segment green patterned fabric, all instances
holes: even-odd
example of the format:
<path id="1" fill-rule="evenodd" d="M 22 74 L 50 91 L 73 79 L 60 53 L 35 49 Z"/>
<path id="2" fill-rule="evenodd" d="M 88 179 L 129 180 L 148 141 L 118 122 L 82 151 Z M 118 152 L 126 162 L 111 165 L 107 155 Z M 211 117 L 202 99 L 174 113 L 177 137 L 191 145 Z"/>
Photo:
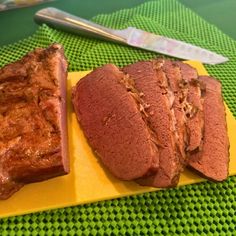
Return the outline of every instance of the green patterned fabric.
<path id="1" fill-rule="evenodd" d="M 7 235 L 99 235 L 209 235 L 234 235 L 236 231 L 236 177 L 231 177 L 223 183 L 215 183 L 207 182 L 166 190 L 79 206 L 8 218 L 0 219 L 0 235 Z M 133 9 L 123 10 L 110 14 L 96 16 L 91 20 L 106 26 L 120 29 L 129 26 L 134 26 L 149 31 L 189 42 L 214 51 L 229 57 L 230 61 L 226 64 L 206 67 L 209 73 L 222 81 L 224 98 L 232 112 L 236 117 L 236 72 L 236 42 L 214 26 L 209 24 L 184 6 L 174 0 L 160 0 L 147 2 Z M 36 47 L 45 47 L 54 42 L 58 42 L 64 45 L 66 54 L 70 64 L 69 71 L 89 70 L 100 65 L 111 62 L 121 66 L 142 59 L 155 58 L 157 54 L 128 47 L 86 38 L 54 30 L 44 25 L 31 37 L 17 43 L 0 48 L 0 67 L 17 59 Z"/>

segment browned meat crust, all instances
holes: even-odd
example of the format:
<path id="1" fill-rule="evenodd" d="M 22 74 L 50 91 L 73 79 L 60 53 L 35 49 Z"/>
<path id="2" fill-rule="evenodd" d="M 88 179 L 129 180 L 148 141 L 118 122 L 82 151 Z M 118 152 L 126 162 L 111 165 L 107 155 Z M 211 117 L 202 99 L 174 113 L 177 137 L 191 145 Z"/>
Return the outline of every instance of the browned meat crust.
<path id="1" fill-rule="evenodd" d="M 157 146 L 157 141 L 150 130 L 149 125 L 146 119 L 146 114 L 145 110 L 148 105 L 142 101 L 142 95 L 138 93 L 134 87 L 132 78 L 126 77 L 115 65 L 109 64 L 96 69 L 79 81 L 72 91 L 72 100 L 78 120 L 83 129 L 85 135 L 94 151 L 100 158 L 106 167 L 117 177 L 124 180 L 131 180 L 151 173 L 157 169 L 159 165 L 159 155 Z"/>
<path id="2" fill-rule="evenodd" d="M 68 173 L 69 169 L 67 153 L 67 138 L 66 115 L 66 89 L 67 65 L 62 47 L 58 44 L 54 44 L 46 49 L 38 49 L 28 54 L 20 60 L 6 66 L 0 70 L 0 126 L 1 130 L 0 137 L 0 199 L 5 199 L 21 188 L 24 184 L 43 180 Z"/>
<path id="3" fill-rule="evenodd" d="M 222 97 L 221 92 L 221 86 L 220 82 L 211 77 L 207 76 L 200 76 L 199 79 L 205 86 L 205 91 L 203 108 L 204 114 L 204 129 L 203 144 L 202 151 L 193 154 L 189 161 L 189 165 L 193 168 L 200 172 L 204 175 L 209 178 L 217 181 L 221 181 L 226 179 L 228 175 L 229 151 L 229 140 L 227 134 L 227 128 L 225 116 L 225 111 Z"/>

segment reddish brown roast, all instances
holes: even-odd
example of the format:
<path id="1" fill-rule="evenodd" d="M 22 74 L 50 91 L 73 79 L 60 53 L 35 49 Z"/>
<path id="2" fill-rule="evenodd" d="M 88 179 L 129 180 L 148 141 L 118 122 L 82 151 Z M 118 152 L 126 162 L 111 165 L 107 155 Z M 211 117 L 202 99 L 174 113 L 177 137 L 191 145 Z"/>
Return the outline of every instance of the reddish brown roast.
<path id="1" fill-rule="evenodd" d="M 225 110 L 221 93 L 221 86 L 220 82 L 211 77 L 207 76 L 201 76 L 199 78 L 201 82 L 205 84 L 205 91 L 203 107 L 204 117 L 204 125 L 203 146 L 201 151 L 192 155 L 191 159 L 189 161 L 189 166 L 190 166 L 209 178 L 216 181 L 221 181 L 226 179 L 228 175 L 229 153 L 229 140 L 227 134 L 227 128 L 225 114 Z"/>
<path id="2" fill-rule="evenodd" d="M 174 110 L 173 111 L 174 94 L 169 85 L 167 77 L 163 70 L 164 60 L 154 60 L 152 61 L 141 61 L 127 66 L 123 68 L 123 71 L 129 75 L 135 81 L 135 87 L 142 95 L 143 100 L 150 106 L 146 110 L 148 123 L 152 131 L 156 136 L 158 141 L 160 164 L 159 168 L 156 173 L 150 176 L 139 179 L 136 181 L 142 185 L 147 185 L 157 187 L 168 187 L 177 185 L 181 168 L 180 163 L 180 154 L 177 149 L 178 142 Z"/>
<path id="3" fill-rule="evenodd" d="M 11 64 L 7 65 L 0 70 L 0 126 L 1 130 L 0 135 L 0 199 L 5 199 L 21 188 L 24 184 L 43 180 L 68 173 L 69 169 L 67 150 L 66 100 L 66 90 L 67 64 L 62 47 L 58 44 L 54 44 L 46 49 L 37 49 L 23 57 L 22 59 Z"/>
<path id="4" fill-rule="evenodd" d="M 77 117 L 87 139 L 94 151 L 100 158 L 104 165 L 117 177 L 124 180 L 129 180 L 138 178 L 151 173 L 157 169 L 159 165 L 159 156 L 155 138 L 150 131 L 145 116 L 145 106 L 139 94 L 133 86 L 133 80 L 127 76 L 111 63 L 95 70 L 80 80 L 73 89 L 72 94 L 72 100 Z"/>

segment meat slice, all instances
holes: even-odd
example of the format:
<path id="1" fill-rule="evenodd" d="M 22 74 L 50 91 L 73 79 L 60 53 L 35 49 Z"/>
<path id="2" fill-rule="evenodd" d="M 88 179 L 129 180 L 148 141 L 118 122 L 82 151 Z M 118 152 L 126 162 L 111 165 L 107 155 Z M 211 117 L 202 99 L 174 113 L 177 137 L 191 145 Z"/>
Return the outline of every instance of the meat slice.
<path id="1" fill-rule="evenodd" d="M 95 70 L 80 80 L 73 89 L 72 94 L 72 100 L 76 115 L 79 122 L 89 143 L 95 152 L 100 158 L 103 164 L 117 177 L 124 180 L 130 180 L 138 178 L 151 173 L 157 169 L 159 165 L 159 155 L 156 138 L 152 133 L 147 122 L 145 109 L 148 105 L 143 102 L 141 96 L 133 86 L 133 80 L 127 76 L 111 63 Z"/>
<path id="2" fill-rule="evenodd" d="M 168 84 L 169 84 L 169 88 L 172 92 L 174 96 L 172 107 L 174 114 L 176 122 L 175 122 L 177 137 L 177 142 L 176 144 L 180 153 L 180 160 L 182 168 L 186 165 L 186 160 L 187 158 L 186 154 L 186 150 L 188 143 L 187 139 L 186 120 L 186 115 L 184 111 L 184 104 L 185 106 L 188 90 L 188 86 L 183 86 L 184 81 L 183 80 L 181 72 L 180 67 L 173 62 L 169 60 L 163 60 L 163 70 L 167 78 Z"/>
<path id="3" fill-rule="evenodd" d="M 174 64 L 178 65 L 180 69 L 183 81 L 182 83 L 182 87 L 187 89 L 186 91 L 184 104 L 183 107 L 186 116 L 186 120 L 187 136 L 188 138 L 186 151 L 190 153 L 195 152 L 201 149 L 204 123 L 203 114 L 203 99 L 201 95 L 201 90 L 196 69 L 185 63 L 178 61 L 174 62 Z"/>
<path id="4" fill-rule="evenodd" d="M 154 60 L 152 61 L 141 61 L 127 66 L 123 68 L 123 71 L 129 75 L 134 81 L 136 89 L 143 95 L 142 97 L 145 103 L 149 104 L 149 106 L 146 110 L 148 123 L 158 140 L 159 152 L 159 160 L 160 158 L 159 168 L 156 173 L 148 177 L 147 176 L 136 181 L 142 185 L 147 185 L 157 187 L 166 187 L 175 186 L 178 182 L 180 171 L 180 163 L 178 151 L 176 147 L 178 142 L 176 132 L 176 123 L 174 113 L 172 107 L 174 100 L 174 95 L 169 87 L 167 79 L 162 67 L 164 62 L 161 60 Z"/>
<path id="5" fill-rule="evenodd" d="M 228 175 L 229 153 L 229 140 L 227 134 L 227 128 L 225 114 L 225 110 L 221 93 L 221 86 L 220 82 L 211 77 L 207 76 L 202 76 L 198 78 L 201 82 L 205 84 L 205 91 L 203 108 L 204 114 L 204 127 L 203 146 L 201 151 L 193 154 L 189 162 L 189 166 L 190 166 L 209 178 L 216 181 L 221 181 L 226 179 Z"/>
<path id="6" fill-rule="evenodd" d="M 20 60 L 4 67 L 0 71 L 0 126 L 1 130 L 0 137 L 0 199 L 6 199 L 23 186 L 24 184 L 43 180 L 68 173 L 69 167 L 67 152 L 67 136 L 66 113 L 66 90 L 67 64 L 62 47 L 58 44 L 54 44 L 46 49 L 38 49 L 28 54 Z"/>

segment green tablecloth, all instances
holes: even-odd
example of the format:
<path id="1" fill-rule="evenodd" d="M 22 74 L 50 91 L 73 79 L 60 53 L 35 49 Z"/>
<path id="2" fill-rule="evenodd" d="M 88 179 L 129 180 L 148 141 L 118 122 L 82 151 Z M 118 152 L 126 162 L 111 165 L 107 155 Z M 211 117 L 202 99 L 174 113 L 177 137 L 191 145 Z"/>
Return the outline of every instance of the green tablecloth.
<path id="1" fill-rule="evenodd" d="M 2 235 L 12 234 L 25 235 L 64 235 L 68 234 L 75 235 L 144 235 L 148 234 L 179 235 L 211 235 L 233 234 L 236 230 L 236 177 L 231 177 L 223 183 L 212 183 L 208 182 L 172 189 L 91 204 L 16 217 L 0 219 L 0 231 Z M 176 0 L 160 0 L 147 2 L 137 7 L 108 14 L 98 15 L 92 20 L 104 25 L 116 28 L 121 28 L 129 26 L 133 26 L 178 39 L 184 40 L 217 52 L 229 57 L 230 61 L 226 64 L 213 66 L 206 66 L 208 72 L 222 81 L 225 100 L 235 117 L 236 115 L 235 97 L 236 93 L 236 58 L 235 54 L 236 42 L 212 25 L 208 23 Z M 0 48 L 0 66 L 15 60 L 36 47 L 44 47 L 55 41 L 63 44 L 70 64 L 69 71 L 87 70 L 111 61 L 119 66 L 141 59 L 154 58 L 156 54 L 136 49 L 81 37 L 54 30 L 44 25 L 32 36 L 20 42 Z"/>

